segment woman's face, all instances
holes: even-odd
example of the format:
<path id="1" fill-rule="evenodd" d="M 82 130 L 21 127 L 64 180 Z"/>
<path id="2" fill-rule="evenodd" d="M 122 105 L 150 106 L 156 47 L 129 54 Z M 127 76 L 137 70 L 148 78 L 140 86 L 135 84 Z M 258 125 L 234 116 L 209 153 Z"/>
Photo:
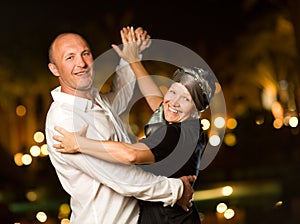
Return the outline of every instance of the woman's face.
<path id="1" fill-rule="evenodd" d="M 185 87 L 185 86 L 180 83 L 174 82 L 170 87 L 164 97 L 163 103 L 165 119 L 170 123 L 177 123 L 192 118 L 192 116 L 190 115 L 197 113 L 196 107 L 192 98 L 189 92 Z"/>

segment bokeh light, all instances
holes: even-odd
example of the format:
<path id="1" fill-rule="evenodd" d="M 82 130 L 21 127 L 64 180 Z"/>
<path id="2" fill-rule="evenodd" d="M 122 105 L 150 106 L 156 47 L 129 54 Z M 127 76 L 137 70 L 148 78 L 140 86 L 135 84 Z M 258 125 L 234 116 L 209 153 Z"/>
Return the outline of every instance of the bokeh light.
<path id="1" fill-rule="evenodd" d="M 226 126 L 228 129 L 235 129 L 237 126 L 237 120 L 233 118 L 229 118 L 227 121 Z"/>
<path id="2" fill-rule="evenodd" d="M 227 209 L 228 208 L 226 204 L 224 203 L 219 203 L 216 208 L 216 211 L 219 213 L 224 213 Z"/>
<path id="3" fill-rule="evenodd" d="M 222 117 L 217 117 L 214 121 L 214 125 L 218 128 L 223 128 L 225 125 L 225 119 Z"/>
<path id="4" fill-rule="evenodd" d="M 30 150 L 30 154 L 34 157 L 36 157 L 40 155 L 41 151 L 40 147 L 36 145 L 32 145 L 34 146 L 31 146 Z"/>
<path id="5" fill-rule="evenodd" d="M 201 123 L 203 126 L 203 130 L 208 130 L 210 126 L 210 121 L 207 119 L 201 119 Z"/>
<path id="6" fill-rule="evenodd" d="M 236 137 L 234 133 L 226 133 L 224 139 L 224 143 L 229 146 L 233 146 L 236 145 L 237 141 Z"/>
<path id="7" fill-rule="evenodd" d="M 18 105 L 16 108 L 16 112 L 17 116 L 21 116 L 19 117 L 25 116 L 27 111 L 25 106 L 23 105 Z"/>
<path id="8" fill-rule="evenodd" d="M 32 157 L 28 154 L 24 154 L 22 157 L 22 161 L 24 165 L 30 165 L 32 161 Z"/>
<path id="9" fill-rule="evenodd" d="M 43 144 L 40 149 L 41 149 L 41 154 L 45 156 L 49 154 L 48 149 L 48 148 L 47 144 Z"/>
<path id="10" fill-rule="evenodd" d="M 34 191 L 28 191 L 26 194 L 26 198 L 30 201 L 32 202 L 37 200 L 38 197 L 36 192 Z"/>
<path id="11" fill-rule="evenodd" d="M 209 139 L 209 143 L 213 146 L 218 146 L 219 145 L 221 141 L 219 136 L 217 135 L 212 135 Z"/>
<path id="12" fill-rule="evenodd" d="M 232 219 L 233 218 L 235 214 L 234 210 L 229 208 L 230 209 L 227 209 L 224 213 L 224 218 L 228 219 Z"/>
<path id="13" fill-rule="evenodd" d="M 296 117 L 291 117 L 289 120 L 289 125 L 292 127 L 297 127 L 298 125 L 298 118 Z"/>
<path id="14" fill-rule="evenodd" d="M 43 132 L 39 131 L 38 131 L 36 132 L 35 132 L 33 137 L 35 142 L 40 143 L 44 141 L 45 137 Z"/>
<path id="15" fill-rule="evenodd" d="M 16 153 L 14 156 L 14 161 L 17 166 L 22 166 L 23 165 L 23 161 L 22 160 L 23 154 L 21 153 Z"/>
<path id="16" fill-rule="evenodd" d="M 37 213 L 36 216 L 36 217 L 38 221 L 43 223 L 47 221 L 47 216 L 45 212 L 41 211 Z"/>
<path id="17" fill-rule="evenodd" d="M 224 196 L 228 196 L 232 194 L 233 192 L 233 188 L 230 186 L 226 186 L 222 188 L 222 193 Z"/>

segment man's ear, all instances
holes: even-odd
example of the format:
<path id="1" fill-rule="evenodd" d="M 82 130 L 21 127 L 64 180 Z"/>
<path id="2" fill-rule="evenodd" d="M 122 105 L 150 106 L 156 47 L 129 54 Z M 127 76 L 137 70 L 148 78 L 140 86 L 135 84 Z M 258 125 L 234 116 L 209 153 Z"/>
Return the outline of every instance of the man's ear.
<path id="1" fill-rule="evenodd" d="M 53 63 L 48 63 L 48 67 L 49 69 L 52 73 L 54 75 L 58 77 L 60 76 L 60 75 L 55 64 Z"/>

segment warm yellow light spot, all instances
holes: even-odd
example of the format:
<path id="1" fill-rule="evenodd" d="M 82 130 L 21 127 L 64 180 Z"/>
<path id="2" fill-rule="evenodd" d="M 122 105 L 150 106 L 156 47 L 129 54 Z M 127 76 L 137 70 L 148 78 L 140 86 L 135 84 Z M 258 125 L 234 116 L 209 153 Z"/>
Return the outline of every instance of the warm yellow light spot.
<path id="1" fill-rule="evenodd" d="M 280 119 L 275 119 L 273 122 L 273 127 L 277 129 L 280 129 L 283 125 L 283 121 Z"/>
<path id="2" fill-rule="evenodd" d="M 22 160 L 23 154 L 21 153 L 16 153 L 14 156 L 14 161 L 17 166 L 22 166 L 23 164 Z"/>
<path id="3" fill-rule="evenodd" d="M 43 144 L 40 149 L 41 149 L 41 154 L 44 155 L 48 155 L 49 154 L 47 144 Z"/>
<path id="4" fill-rule="evenodd" d="M 222 193 L 224 196 L 228 196 L 232 194 L 233 192 L 233 188 L 230 186 L 226 186 L 222 188 Z"/>
<path id="5" fill-rule="evenodd" d="M 203 126 L 203 130 L 208 130 L 210 126 L 210 121 L 207 119 L 201 119 L 201 123 Z"/>
<path id="6" fill-rule="evenodd" d="M 224 140 L 225 144 L 229 146 L 233 146 L 236 145 L 236 141 L 237 142 L 235 134 L 231 133 L 227 133 L 224 138 Z"/>
<path id="7" fill-rule="evenodd" d="M 41 151 L 39 146 L 35 145 L 31 146 L 30 150 L 30 154 L 34 157 L 36 157 L 40 155 Z"/>
<path id="8" fill-rule="evenodd" d="M 45 212 L 40 211 L 40 213 L 39 211 L 36 215 L 36 217 L 38 221 L 43 223 L 47 221 L 47 216 Z"/>
<path id="9" fill-rule="evenodd" d="M 35 142 L 40 143 L 44 141 L 44 137 L 45 138 L 43 133 L 39 131 L 35 132 L 33 137 Z"/>
<path id="10" fill-rule="evenodd" d="M 258 125 L 262 125 L 264 122 L 264 117 L 262 116 L 257 116 L 255 120 L 255 123 Z"/>
<path id="11" fill-rule="evenodd" d="M 224 203 L 219 203 L 216 208 L 216 210 L 218 213 L 222 213 L 226 211 L 227 209 L 227 205 Z"/>
<path id="12" fill-rule="evenodd" d="M 18 105 L 16 108 L 16 112 L 17 116 L 21 116 L 21 117 L 25 115 L 27 111 L 25 106 L 23 105 Z"/>
<path id="13" fill-rule="evenodd" d="M 289 120 L 289 125 L 292 127 L 297 127 L 298 123 L 298 118 L 296 117 L 291 117 Z"/>
<path id="14" fill-rule="evenodd" d="M 32 157 L 28 154 L 24 154 L 22 157 L 22 161 L 24 165 L 28 165 L 31 164 L 32 160 Z"/>
<path id="15" fill-rule="evenodd" d="M 218 128 L 223 128 L 225 125 L 225 119 L 222 117 L 217 117 L 214 121 L 214 125 Z"/>
<path id="16" fill-rule="evenodd" d="M 213 146 L 215 146 L 219 145 L 221 141 L 219 136 L 215 135 L 212 135 L 209 139 L 209 143 Z"/>
<path id="17" fill-rule="evenodd" d="M 284 110 L 281 104 L 277 101 L 273 102 L 273 103 L 271 107 L 272 112 L 275 119 L 279 119 L 283 120 L 284 114 Z"/>
<path id="18" fill-rule="evenodd" d="M 275 207 L 279 207 L 283 205 L 283 201 L 278 201 L 277 203 L 276 201 Z"/>
<path id="19" fill-rule="evenodd" d="M 37 200 L 37 196 L 36 192 L 32 191 L 30 191 L 26 193 L 26 196 L 28 200 L 32 202 Z"/>
<path id="20" fill-rule="evenodd" d="M 226 124 L 228 129 L 235 129 L 237 127 L 237 123 L 236 119 L 232 118 L 230 118 L 228 119 Z"/>
<path id="21" fill-rule="evenodd" d="M 69 216 L 71 210 L 69 205 L 65 203 L 60 205 L 58 217 L 61 219 L 66 218 Z"/>
<path id="22" fill-rule="evenodd" d="M 235 213 L 233 209 L 227 209 L 224 213 L 224 218 L 226 219 L 230 219 L 234 217 Z"/>
<path id="23" fill-rule="evenodd" d="M 61 220 L 61 224 L 70 224 L 70 220 L 66 218 L 65 218 Z"/>

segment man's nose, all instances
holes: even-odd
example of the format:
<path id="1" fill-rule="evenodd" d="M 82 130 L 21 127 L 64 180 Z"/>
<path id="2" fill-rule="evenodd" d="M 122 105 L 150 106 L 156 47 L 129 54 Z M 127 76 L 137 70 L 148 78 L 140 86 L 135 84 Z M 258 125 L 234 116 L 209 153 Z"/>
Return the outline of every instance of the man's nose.
<path id="1" fill-rule="evenodd" d="M 87 64 L 84 59 L 84 58 L 80 56 L 81 57 L 78 57 L 76 61 L 76 65 L 80 67 L 85 67 Z"/>

